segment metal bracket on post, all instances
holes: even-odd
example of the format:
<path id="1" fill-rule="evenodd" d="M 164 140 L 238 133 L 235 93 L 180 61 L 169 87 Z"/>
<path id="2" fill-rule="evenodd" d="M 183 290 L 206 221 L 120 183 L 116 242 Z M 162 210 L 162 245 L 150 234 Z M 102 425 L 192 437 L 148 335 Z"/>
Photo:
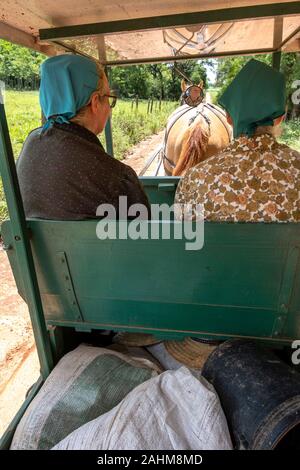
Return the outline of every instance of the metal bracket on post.
<path id="1" fill-rule="evenodd" d="M 75 313 L 75 317 L 76 321 L 83 321 L 82 313 L 81 312 L 77 299 L 74 289 L 72 278 L 67 259 L 65 252 L 60 252 L 57 254 L 60 265 L 60 270 L 62 282 L 62 286 L 64 287 L 66 297 L 69 301 L 72 309 Z"/>

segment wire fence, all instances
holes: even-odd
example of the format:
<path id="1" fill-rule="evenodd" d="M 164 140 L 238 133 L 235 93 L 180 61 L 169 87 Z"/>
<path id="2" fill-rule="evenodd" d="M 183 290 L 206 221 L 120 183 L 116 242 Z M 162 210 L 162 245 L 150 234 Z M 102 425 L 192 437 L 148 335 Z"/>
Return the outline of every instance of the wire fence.
<path id="1" fill-rule="evenodd" d="M 160 98 L 158 99 L 153 97 L 149 97 L 147 101 L 147 114 L 151 114 L 155 111 L 160 110 L 162 109 L 162 105 L 164 101 Z M 135 97 L 130 99 L 131 103 L 131 110 L 138 110 L 140 101 L 145 102 L 145 99 L 141 100 L 138 96 Z"/>

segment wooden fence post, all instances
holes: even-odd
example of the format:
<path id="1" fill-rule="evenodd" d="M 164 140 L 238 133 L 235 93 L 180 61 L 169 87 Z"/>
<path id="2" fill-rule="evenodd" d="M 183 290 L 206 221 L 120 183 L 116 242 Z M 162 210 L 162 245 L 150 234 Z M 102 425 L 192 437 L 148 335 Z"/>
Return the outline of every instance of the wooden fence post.
<path id="1" fill-rule="evenodd" d="M 153 96 L 151 99 L 150 112 L 151 114 L 153 110 Z"/>

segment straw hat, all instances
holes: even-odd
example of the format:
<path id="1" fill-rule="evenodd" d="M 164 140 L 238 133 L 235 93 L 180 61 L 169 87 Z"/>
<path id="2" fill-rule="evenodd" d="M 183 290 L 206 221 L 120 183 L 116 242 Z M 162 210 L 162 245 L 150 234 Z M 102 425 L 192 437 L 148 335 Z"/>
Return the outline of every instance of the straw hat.
<path id="1" fill-rule="evenodd" d="M 139 333 L 123 332 L 118 332 L 113 339 L 114 344 L 115 343 L 120 344 L 130 347 L 138 347 L 147 346 L 159 343 L 161 341 L 150 334 Z"/>
<path id="2" fill-rule="evenodd" d="M 166 349 L 170 355 L 178 361 L 190 368 L 201 369 L 206 361 L 211 352 L 215 350 L 217 346 L 217 342 L 210 343 L 207 341 L 198 340 L 190 338 L 186 338 L 182 341 L 166 341 L 164 344 Z"/>

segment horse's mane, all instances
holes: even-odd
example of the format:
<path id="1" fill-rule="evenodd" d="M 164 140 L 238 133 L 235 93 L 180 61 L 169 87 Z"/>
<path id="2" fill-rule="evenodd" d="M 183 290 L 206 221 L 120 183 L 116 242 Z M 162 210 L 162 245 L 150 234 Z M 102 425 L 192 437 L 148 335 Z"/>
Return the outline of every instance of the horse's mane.
<path id="1" fill-rule="evenodd" d="M 204 159 L 207 148 L 210 135 L 210 131 L 208 126 L 204 119 L 197 120 L 194 125 L 187 129 L 183 137 L 183 143 L 182 148 L 177 164 L 173 171 L 172 175 L 175 176 L 181 175 L 185 172 L 190 168 L 194 166 Z"/>

